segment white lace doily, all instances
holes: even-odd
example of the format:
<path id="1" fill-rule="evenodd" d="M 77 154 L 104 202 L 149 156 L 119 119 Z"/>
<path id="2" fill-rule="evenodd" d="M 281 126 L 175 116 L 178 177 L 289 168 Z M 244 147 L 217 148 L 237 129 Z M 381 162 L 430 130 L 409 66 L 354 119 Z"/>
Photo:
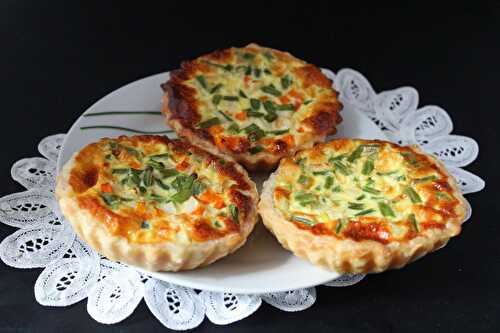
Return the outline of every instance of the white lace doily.
<path id="1" fill-rule="evenodd" d="M 87 309 L 90 316 L 100 323 L 111 324 L 122 321 L 132 313 L 143 298 L 154 316 L 166 327 L 176 330 L 184 330 L 196 327 L 207 317 L 213 324 L 224 325 L 243 319 L 257 310 L 263 301 L 283 311 L 301 311 L 312 306 L 317 298 L 315 287 L 286 292 L 251 295 L 198 291 L 157 280 L 141 274 L 125 265 L 113 262 L 101 257 L 92 249 L 76 237 L 71 227 L 60 214 L 53 196 L 56 172 L 56 162 L 65 134 L 56 134 L 43 139 L 37 147 L 44 158 L 37 157 L 22 159 L 12 166 L 12 177 L 28 190 L 8 195 L 0 199 L 0 222 L 20 229 L 0 242 L 0 257 L 5 264 L 17 268 L 44 268 L 34 286 L 35 299 L 41 304 L 48 306 L 67 306 L 87 298 Z M 478 153 L 478 145 L 472 138 L 451 134 L 453 125 L 448 113 L 438 106 L 426 106 L 418 108 L 418 93 L 414 88 L 404 87 L 376 94 L 365 77 L 352 69 L 342 69 L 335 76 L 332 71 L 324 70 L 325 74 L 333 80 L 348 113 L 350 107 L 359 110 L 373 120 L 391 140 L 400 144 L 418 144 L 426 151 L 439 157 L 457 179 L 464 194 L 483 190 L 484 182 L 481 178 L 461 168 L 474 161 Z M 342 287 L 353 285 L 363 279 L 365 275 L 345 275 L 324 285 Z"/>

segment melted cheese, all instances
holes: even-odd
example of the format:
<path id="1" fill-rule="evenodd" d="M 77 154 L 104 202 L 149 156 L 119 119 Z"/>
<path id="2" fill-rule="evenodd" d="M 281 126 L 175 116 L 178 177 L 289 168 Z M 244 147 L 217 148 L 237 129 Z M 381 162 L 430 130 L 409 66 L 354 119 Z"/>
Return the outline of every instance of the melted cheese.
<path id="1" fill-rule="evenodd" d="M 277 177 L 274 198 L 276 207 L 290 220 L 304 228 L 326 227 L 331 235 L 359 239 L 368 238 L 385 243 L 392 239 L 406 239 L 415 237 L 426 228 L 444 228 L 448 218 L 455 217 L 455 209 L 459 202 L 453 194 L 452 188 L 448 182 L 448 175 L 444 174 L 430 157 L 415 152 L 411 149 L 380 141 L 348 140 L 343 139 L 331 142 L 300 153 L 293 159 L 289 158 L 281 164 Z M 290 194 L 283 196 L 283 190 Z"/>
<path id="2" fill-rule="evenodd" d="M 276 154 L 284 152 L 279 150 L 292 149 L 298 144 L 294 138 L 309 133 L 314 133 L 315 129 L 302 122 L 320 109 L 325 110 L 337 107 L 336 92 L 332 89 L 330 81 L 320 73 L 319 69 L 285 53 L 270 49 L 253 46 L 240 49 L 231 49 L 231 56 L 227 59 L 213 59 L 208 56 L 197 59 L 197 72 L 185 83 L 196 91 L 197 110 L 201 117 L 197 127 L 208 128 L 210 133 L 215 137 L 215 144 L 221 149 L 227 149 L 234 152 L 255 154 L 264 151 Z M 276 147 L 276 140 L 281 140 L 286 143 L 285 148 Z"/>
<path id="3" fill-rule="evenodd" d="M 152 243 L 163 241 L 190 242 L 217 238 L 239 230 L 238 206 L 230 192 L 238 189 L 237 181 L 230 176 L 219 172 L 217 168 L 218 162 L 222 165 L 224 161 L 213 159 L 195 149 L 176 150 L 164 142 L 141 142 L 140 137 L 131 138 L 121 137 L 117 140 L 103 139 L 98 143 L 86 147 L 76 158 L 77 162 L 71 176 L 85 181 L 90 172 L 97 172 L 97 180 L 78 194 L 81 208 L 89 210 L 106 225 L 111 233 L 123 236 L 133 242 Z"/>

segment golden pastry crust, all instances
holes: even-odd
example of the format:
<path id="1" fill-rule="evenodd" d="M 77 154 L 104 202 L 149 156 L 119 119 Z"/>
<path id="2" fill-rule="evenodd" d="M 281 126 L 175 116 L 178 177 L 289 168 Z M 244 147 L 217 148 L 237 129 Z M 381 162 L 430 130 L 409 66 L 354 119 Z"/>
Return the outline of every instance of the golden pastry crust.
<path id="1" fill-rule="evenodd" d="M 311 147 L 315 142 L 323 141 L 327 135 L 336 133 L 336 126 L 341 120 L 339 113 L 342 107 L 337 98 L 338 94 L 332 87 L 332 82 L 315 66 L 298 59 L 284 52 L 251 44 L 243 48 L 234 48 L 219 50 L 191 61 L 182 63 L 181 69 L 172 72 L 170 78 L 162 87 L 165 91 L 162 110 L 166 118 L 167 124 L 188 141 L 215 154 L 224 154 L 243 164 L 249 170 L 269 170 L 274 168 L 282 157 L 291 155 L 298 150 Z"/>
<path id="2" fill-rule="evenodd" d="M 101 254 L 112 260 L 120 261 L 152 271 L 174 271 L 191 269 L 209 264 L 235 251 L 245 243 L 257 220 L 256 206 L 258 195 L 255 186 L 244 169 L 236 163 L 224 160 L 187 143 L 158 136 L 122 136 L 115 139 L 104 138 L 98 142 L 88 145 L 74 155 L 65 165 L 58 176 L 56 194 L 62 213 L 70 221 L 78 235 Z"/>
<path id="3" fill-rule="evenodd" d="M 314 148 L 297 153 L 295 157 L 286 158 L 282 160 L 278 169 L 264 185 L 259 204 L 259 212 L 265 225 L 276 237 L 281 244 L 299 257 L 330 270 L 346 273 L 363 273 L 378 272 L 401 267 L 445 245 L 451 237 L 458 235 L 467 210 L 467 205 L 453 177 L 449 175 L 441 162 L 432 156 L 426 154 L 416 146 L 402 147 L 383 141 L 353 140 L 342 139 L 323 144 L 317 144 Z M 310 191 L 320 191 L 317 196 L 307 194 L 297 177 L 310 177 Z M 286 188 L 286 183 L 298 185 Z M 356 150 L 360 146 L 367 147 Z"/>

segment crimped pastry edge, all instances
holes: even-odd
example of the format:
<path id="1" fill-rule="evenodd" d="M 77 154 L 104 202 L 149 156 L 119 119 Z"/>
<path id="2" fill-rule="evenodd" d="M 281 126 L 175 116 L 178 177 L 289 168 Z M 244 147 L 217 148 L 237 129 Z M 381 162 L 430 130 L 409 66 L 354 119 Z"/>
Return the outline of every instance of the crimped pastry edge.
<path id="1" fill-rule="evenodd" d="M 252 209 L 246 217 L 244 221 L 240 222 L 240 233 L 227 235 L 221 238 L 198 243 L 179 244 L 171 242 L 148 244 L 131 243 L 125 237 L 111 235 L 103 224 L 92 216 L 88 211 L 80 208 L 69 183 L 70 172 L 74 165 L 78 151 L 65 165 L 58 176 L 55 193 L 61 212 L 72 225 L 74 230 L 80 238 L 86 242 L 99 253 L 111 260 L 118 261 L 143 268 L 149 271 L 175 271 L 188 270 L 208 265 L 232 253 L 245 244 L 247 238 L 252 231 L 257 221 L 257 212 L 256 207 L 258 196 L 255 184 L 248 176 L 247 172 L 241 166 L 236 165 L 237 170 L 245 174 L 245 180 L 251 185 L 250 195 L 252 202 Z"/>
<path id="2" fill-rule="evenodd" d="M 370 240 L 356 241 L 349 239 L 338 239 L 332 236 L 325 236 L 315 235 L 305 230 L 300 229 L 286 219 L 280 211 L 275 207 L 273 194 L 275 186 L 275 177 L 279 171 L 279 167 L 263 185 L 263 188 L 258 206 L 258 211 L 266 228 L 274 235 L 284 248 L 289 250 L 295 255 L 325 269 L 342 273 L 376 273 L 391 269 L 400 268 L 422 257 L 427 254 L 443 247 L 447 244 L 450 238 L 459 234 L 466 214 L 467 205 L 453 176 L 449 176 L 449 182 L 453 189 L 454 195 L 462 204 L 457 218 L 449 219 L 444 230 L 432 229 L 427 229 L 419 236 L 407 242 L 393 241 L 386 245 Z M 432 157 L 441 170 L 449 175 L 444 166 L 442 162 Z M 411 146 L 416 152 L 426 154 L 417 146 Z"/>

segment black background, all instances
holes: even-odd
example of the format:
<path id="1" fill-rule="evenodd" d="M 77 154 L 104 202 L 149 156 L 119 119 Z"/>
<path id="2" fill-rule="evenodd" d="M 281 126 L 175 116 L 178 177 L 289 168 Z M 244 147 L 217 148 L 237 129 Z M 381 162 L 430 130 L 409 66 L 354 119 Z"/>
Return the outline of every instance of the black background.
<path id="1" fill-rule="evenodd" d="M 455 4 L 437 9 L 437 3 L 415 3 L 413 7 L 384 8 L 379 4 L 367 7 L 357 2 L 343 9 L 335 2 L 314 3 L 308 0 L 300 5 L 248 2 L 184 1 L 162 5 L 138 1 L 132 6 L 117 2 L 56 2 L 0 1 L 0 72 L 2 119 L 1 181 L 0 196 L 22 190 L 10 177 L 10 167 L 18 159 L 37 155 L 36 146 L 43 137 L 56 133 L 64 133 L 85 109 L 102 96 L 127 83 L 148 75 L 176 68 L 182 59 L 192 58 L 217 48 L 240 46 L 253 41 L 290 52 L 308 61 L 335 71 L 343 67 L 350 67 L 363 72 L 377 91 L 408 85 L 416 87 L 420 94 L 420 105 L 436 104 L 447 110 L 454 121 L 454 133 L 473 137 L 480 143 L 480 157 L 467 169 L 485 178 L 488 187 L 482 192 L 467 196 L 474 209 L 473 217 L 465 226 L 462 234 L 442 250 L 401 270 L 370 276 L 357 285 L 347 288 L 318 287 L 317 303 L 311 308 L 301 313 L 285 313 L 265 304 L 251 317 L 228 326 L 216 326 L 205 320 L 198 331 L 252 331 L 256 330 L 284 332 L 322 331 L 343 332 L 496 332 L 500 331 L 500 241 L 498 193 L 498 81 L 500 57 L 500 8 L 499 4 L 476 1 L 468 8 Z M 0 331 L 112 331 L 165 330 L 142 302 L 134 314 L 121 323 L 110 326 L 98 324 L 87 315 L 85 301 L 66 308 L 42 307 L 35 302 L 33 291 L 34 283 L 41 270 L 13 270 L 0 262 Z M 16 229 L 0 224 L 0 240 Z"/>

